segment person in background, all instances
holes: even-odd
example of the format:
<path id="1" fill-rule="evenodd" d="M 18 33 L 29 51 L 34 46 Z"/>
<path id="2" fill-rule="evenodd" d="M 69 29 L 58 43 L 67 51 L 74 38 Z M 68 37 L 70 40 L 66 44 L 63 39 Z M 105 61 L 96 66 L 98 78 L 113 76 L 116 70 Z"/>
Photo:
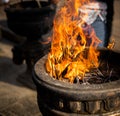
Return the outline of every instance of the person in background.
<path id="1" fill-rule="evenodd" d="M 89 35 L 90 35 L 93 29 L 94 29 L 95 32 L 97 37 L 101 40 L 101 43 L 97 46 L 101 47 L 105 47 L 106 39 L 106 35 L 107 31 L 106 24 L 107 8 L 107 4 L 105 2 L 97 1 L 93 0 L 95 1 L 89 2 L 89 3 L 84 5 L 77 10 L 79 10 L 79 14 L 80 20 L 81 18 L 84 22 L 83 29 L 83 31 L 84 29 L 88 36 Z"/>
<path id="2" fill-rule="evenodd" d="M 78 9 L 79 13 L 80 20 L 81 20 L 85 23 L 82 26 L 83 30 L 87 36 L 88 37 L 90 38 L 91 36 L 91 32 L 94 30 L 95 33 L 98 39 L 99 38 L 101 40 L 100 44 L 97 46 L 102 47 L 106 47 L 106 41 L 108 41 L 106 37 L 107 31 L 106 22 L 107 22 L 106 18 L 107 14 L 107 7 L 106 0 L 90 0 L 90 2 L 88 3 L 83 5 L 83 6 Z M 50 0 L 54 3 L 58 5 L 56 6 L 59 7 L 59 8 L 56 9 L 60 9 L 60 7 L 65 6 L 64 5 L 65 0 Z M 88 43 L 90 43 L 90 39 L 88 39 Z"/>

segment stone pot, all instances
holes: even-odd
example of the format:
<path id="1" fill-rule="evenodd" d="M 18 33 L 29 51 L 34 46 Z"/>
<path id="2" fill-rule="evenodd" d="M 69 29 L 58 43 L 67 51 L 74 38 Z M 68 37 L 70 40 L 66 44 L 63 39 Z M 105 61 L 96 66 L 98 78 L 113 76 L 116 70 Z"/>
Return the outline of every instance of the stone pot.
<path id="1" fill-rule="evenodd" d="M 45 60 L 47 59 L 47 55 L 38 60 L 35 65 L 33 71 L 33 79 L 37 88 L 37 95 L 38 105 L 40 109 L 40 110 L 44 116 L 114 116 L 120 116 L 120 61 L 119 63 L 120 56 L 120 52 L 107 49 L 101 49 L 100 52 L 100 57 L 101 63 L 100 67 L 103 72 L 106 68 L 109 63 L 111 65 L 110 69 L 111 68 L 115 69 L 116 74 L 113 74 L 113 80 L 98 84 L 87 84 L 69 83 L 60 81 L 49 76 L 45 69 Z M 102 64 L 105 64 L 104 67 Z"/>

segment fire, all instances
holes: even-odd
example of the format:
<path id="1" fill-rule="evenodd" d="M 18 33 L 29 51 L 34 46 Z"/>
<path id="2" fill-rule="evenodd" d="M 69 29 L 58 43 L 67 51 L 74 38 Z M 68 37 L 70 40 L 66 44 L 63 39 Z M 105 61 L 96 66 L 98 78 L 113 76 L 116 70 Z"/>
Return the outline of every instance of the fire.
<path id="1" fill-rule="evenodd" d="M 109 49 L 113 49 L 115 45 L 115 39 L 111 39 L 113 40 L 108 44 L 107 48 Z"/>
<path id="2" fill-rule="evenodd" d="M 87 29 L 83 28 L 84 24 L 84 22 L 79 19 L 79 15 L 78 8 L 79 8 L 84 4 L 90 2 L 86 0 L 82 0 L 82 2 L 79 0 L 70 0 L 66 2 L 65 6 L 60 9 L 57 13 L 54 20 L 54 25 L 52 38 L 51 49 L 50 53 L 48 54 L 48 58 L 46 62 L 46 71 L 48 72 L 50 76 L 60 80 L 68 79 L 71 84 L 77 76 L 79 79 L 83 79 L 86 72 L 89 72 L 91 68 L 97 68 L 99 65 L 98 59 L 99 53 L 96 49 L 97 45 L 101 42 L 96 36 L 93 28 L 90 35 L 87 35 L 86 30 Z"/>

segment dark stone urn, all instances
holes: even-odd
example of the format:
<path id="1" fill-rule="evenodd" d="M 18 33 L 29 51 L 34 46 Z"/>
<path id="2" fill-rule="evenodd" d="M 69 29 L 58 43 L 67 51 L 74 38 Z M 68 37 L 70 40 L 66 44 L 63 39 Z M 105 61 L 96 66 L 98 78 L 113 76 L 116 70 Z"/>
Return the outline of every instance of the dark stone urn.
<path id="1" fill-rule="evenodd" d="M 53 21 L 55 13 L 56 7 L 56 5 L 48 1 L 49 2 L 41 1 L 39 2 L 41 6 L 38 6 L 37 1 L 33 0 L 29 1 L 30 0 L 23 1 L 21 0 L 21 1 L 14 4 L 11 4 L 7 9 L 6 7 L 5 11 L 7 18 L 7 23 L 9 28 L 15 33 L 22 36 L 22 37 L 26 37 L 26 39 L 25 41 L 21 41 L 20 44 L 15 45 L 13 49 L 12 48 L 13 56 L 13 61 L 14 63 L 19 65 L 23 63 L 24 59 L 26 61 L 28 68 L 29 69 L 31 73 L 31 69 L 33 65 L 36 60 L 46 54 L 46 52 L 48 52 L 50 46 L 50 42 L 47 44 L 42 44 L 47 41 L 47 37 L 43 37 L 43 35 L 49 34 L 51 32 L 53 25 Z"/>
<path id="2" fill-rule="evenodd" d="M 23 1 L 21 0 L 21 2 L 11 5 L 7 8 L 6 7 L 5 11 L 7 18 L 7 23 L 9 28 L 14 32 L 19 35 L 27 37 L 27 39 L 37 39 L 41 37 L 41 35 L 45 34 L 52 29 L 53 20 L 55 12 L 55 5 L 50 3 L 51 2 L 40 2 L 41 6 L 40 8 L 35 0 L 31 1 Z"/>
<path id="3" fill-rule="evenodd" d="M 103 80 L 99 83 L 95 82 L 91 83 L 90 82 L 84 83 L 73 83 L 63 82 L 58 80 L 51 77 L 46 73 L 45 66 L 45 62 L 47 58 L 47 55 L 38 60 L 35 65 L 33 71 L 33 79 L 36 85 L 37 89 L 37 95 L 38 105 L 43 115 L 44 116 L 120 116 L 120 60 L 120 52 L 107 49 L 100 49 L 100 55 L 99 60 L 100 58 L 100 64 L 99 69 L 105 77 L 97 77 L 102 79 L 100 80 Z M 108 73 L 109 71 L 109 75 L 108 77 Z"/>

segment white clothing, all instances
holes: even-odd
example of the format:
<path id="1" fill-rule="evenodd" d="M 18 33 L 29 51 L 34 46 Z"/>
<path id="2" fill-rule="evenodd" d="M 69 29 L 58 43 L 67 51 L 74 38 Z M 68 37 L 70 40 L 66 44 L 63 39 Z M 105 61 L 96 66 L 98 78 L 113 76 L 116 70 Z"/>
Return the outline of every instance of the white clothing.
<path id="1" fill-rule="evenodd" d="M 101 2 L 93 2 L 86 4 L 79 8 L 78 10 L 80 14 L 80 18 L 89 25 L 93 23 L 97 18 L 99 16 L 102 21 L 105 21 L 106 19 L 107 11 L 106 13 L 107 5 L 105 3 Z"/>

